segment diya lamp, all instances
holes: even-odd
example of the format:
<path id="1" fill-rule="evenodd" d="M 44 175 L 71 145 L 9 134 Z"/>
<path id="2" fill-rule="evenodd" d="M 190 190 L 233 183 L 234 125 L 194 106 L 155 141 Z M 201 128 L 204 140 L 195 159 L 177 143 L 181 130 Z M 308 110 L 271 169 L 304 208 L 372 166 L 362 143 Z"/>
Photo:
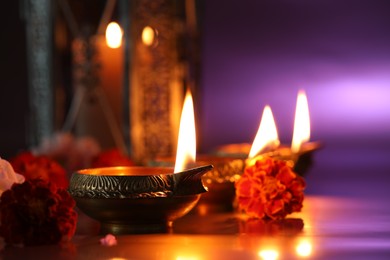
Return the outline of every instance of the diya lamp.
<path id="1" fill-rule="evenodd" d="M 221 212 L 232 211 L 235 197 L 235 189 L 234 185 L 236 180 L 238 180 L 244 171 L 246 158 L 244 158 L 229 156 L 199 155 L 197 161 L 197 165 L 204 165 L 211 164 L 215 166 L 202 177 L 204 185 L 208 188 L 208 192 L 203 194 L 196 208 L 197 212 L 202 215 L 212 212 Z"/>
<path id="2" fill-rule="evenodd" d="M 318 142 L 309 142 L 310 136 L 310 121 L 308 105 L 306 94 L 303 90 L 300 90 L 298 94 L 295 115 L 293 137 L 291 146 L 280 144 L 276 126 L 271 109 L 268 105 L 264 109 L 257 134 L 252 144 L 234 144 L 223 146 L 218 149 L 217 153 L 226 155 L 233 154 L 236 156 L 247 156 L 247 160 L 246 163 L 250 165 L 252 163 L 260 156 L 269 156 L 290 162 L 295 172 L 302 176 L 306 174 L 312 163 L 312 153 L 323 146 Z"/>
<path id="3" fill-rule="evenodd" d="M 100 233 L 124 234 L 129 233 L 144 233 L 167 232 L 172 228 L 173 221 L 187 214 L 197 203 L 202 193 L 207 192 L 202 182 L 202 176 L 213 168 L 212 164 L 188 169 L 195 164 L 196 144 L 192 96 L 188 91 L 184 104 L 180 124 L 178 147 L 175 167 L 114 167 L 86 169 L 75 172 L 71 177 L 69 191 L 75 200 L 77 207 L 87 215 L 101 223 Z"/>
<path id="4" fill-rule="evenodd" d="M 212 156 L 211 155 L 199 156 L 197 160 L 197 165 L 208 164 L 213 164 L 214 168 L 202 177 L 207 188 L 208 186 L 209 192 L 203 195 L 197 207 L 198 211 L 205 213 L 210 211 L 233 210 L 234 208 L 235 189 L 234 184 L 244 171 L 245 167 L 254 163 L 258 159 L 264 156 L 268 156 L 287 161 L 298 175 L 303 176 L 311 165 L 313 152 L 321 147 L 320 143 L 316 142 L 309 142 L 310 136 L 310 122 L 308 104 L 306 96 L 304 92 L 300 91 L 298 95 L 294 126 L 293 140 L 291 146 L 281 145 L 271 108 L 267 105 L 264 109 L 257 134 L 252 144 L 232 144 L 225 146 L 217 151 L 216 155 Z"/>
<path id="5" fill-rule="evenodd" d="M 312 153 L 321 147 L 320 142 L 309 142 L 310 136 L 310 120 L 308 104 L 306 95 L 304 91 L 300 90 L 297 97 L 297 102 L 295 114 L 294 126 L 292 142 L 291 146 L 284 145 L 280 145 L 275 124 L 271 111 L 270 116 L 266 116 L 264 112 L 262 120 L 265 121 L 263 129 L 260 129 L 262 123 L 261 121 L 259 129 L 254 142 L 255 143 L 257 138 L 261 139 L 260 145 L 254 149 L 254 143 L 248 157 L 248 162 L 249 164 L 259 156 L 269 156 L 289 162 L 293 168 L 295 172 L 302 176 L 304 176 L 312 163 Z"/>

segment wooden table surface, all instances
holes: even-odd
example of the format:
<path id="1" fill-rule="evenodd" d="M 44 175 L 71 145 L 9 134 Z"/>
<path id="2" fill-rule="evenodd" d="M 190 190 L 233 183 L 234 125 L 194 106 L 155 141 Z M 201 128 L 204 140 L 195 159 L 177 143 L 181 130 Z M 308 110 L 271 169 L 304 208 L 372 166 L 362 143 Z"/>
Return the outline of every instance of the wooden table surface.
<path id="1" fill-rule="evenodd" d="M 117 245 L 109 247 L 100 245 L 100 240 L 105 234 L 99 234 L 97 223 L 80 216 L 77 232 L 70 243 L 62 245 L 27 247 L 6 247 L 2 249 L 0 259 L 109 259 L 113 260 L 148 259 L 198 260 L 213 259 L 371 259 L 390 259 L 390 181 L 390 151 L 386 146 L 383 150 L 364 151 L 358 152 L 353 149 L 349 151 L 328 149 L 317 155 L 316 162 L 307 177 L 308 188 L 302 212 L 291 215 L 284 221 L 267 223 L 257 220 L 247 220 L 244 215 L 234 211 L 205 214 L 202 208 L 198 206 L 187 215 L 175 221 L 172 232 L 163 234 L 125 235 L 117 236 Z"/>
<path id="2" fill-rule="evenodd" d="M 387 259 L 390 255 L 390 207 L 379 201 L 335 197 L 315 196 L 306 196 L 303 212 L 291 215 L 287 220 L 271 223 L 265 223 L 259 220 L 247 220 L 244 215 L 234 212 L 224 212 L 202 215 L 194 211 L 174 223 L 174 227 L 172 233 L 162 234 L 128 235 L 117 236 L 117 245 L 108 247 L 100 245 L 100 239 L 104 236 L 97 233 L 87 234 L 85 226 L 83 231 L 80 226 L 79 232 L 70 243 L 64 245 L 29 247 L 22 248 L 12 247 L 6 247 L 1 254 L 3 259 L 144 259 L 160 259 L 191 260 L 214 259 Z"/>

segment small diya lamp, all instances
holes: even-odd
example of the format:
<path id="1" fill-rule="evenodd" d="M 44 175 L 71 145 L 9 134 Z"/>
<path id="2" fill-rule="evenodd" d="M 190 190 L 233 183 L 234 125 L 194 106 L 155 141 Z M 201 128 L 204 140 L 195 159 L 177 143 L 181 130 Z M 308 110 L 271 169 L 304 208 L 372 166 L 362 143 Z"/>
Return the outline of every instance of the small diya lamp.
<path id="1" fill-rule="evenodd" d="M 281 145 L 279 140 L 276 126 L 271 109 L 268 105 L 264 108 L 258 131 L 252 145 L 246 143 L 242 144 L 233 144 L 222 146 L 217 150 L 217 154 L 228 156 L 228 155 L 241 156 L 248 156 L 247 164 L 251 164 L 256 160 L 257 156 L 268 156 L 290 162 L 295 172 L 302 176 L 306 174 L 312 163 L 312 153 L 322 147 L 321 143 L 317 142 L 309 142 L 310 136 L 310 119 L 307 99 L 305 93 L 301 90 L 298 94 L 295 116 L 293 137 L 291 146 Z"/>
<path id="2" fill-rule="evenodd" d="M 197 164 L 204 165 L 209 163 L 214 165 L 214 169 L 203 176 L 204 183 L 208 187 L 209 192 L 203 195 L 197 207 L 198 211 L 206 213 L 211 210 L 232 210 L 234 207 L 235 189 L 234 184 L 244 171 L 245 167 L 255 163 L 255 161 L 265 156 L 268 156 L 286 161 L 291 165 L 296 173 L 302 176 L 306 173 L 311 164 L 312 158 L 312 153 L 320 147 L 319 142 L 308 142 L 310 137 L 310 124 L 307 100 L 305 93 L 302 91 L 299 92 L 295 120 L 292 146 L 280 145 L 278 134 L 271 108 L 267 105 L 264 109 L 257 134 L 252 144 L 230 144 L 218 149 L 214 156 L 207 155 L 198 157 Z"/>
<path id="3" fill-rule="evenodd" d="M 124 234 L 131 233 L 145 233 L 168 232 L 172 227 L 173 221 L 187 214 L 197 203 L 202 193 L 207 191 L 202 182 L 202 176 L 213 168 L 212 164 L 188 169 L 195 164 L 196 145 L 195 136 L 195 126 L 192 97 L 188 91 L 184 104 L 180 124 L 179 136 L 175 167 L 111 167 L 86 169 L 75 172 L 71 177 L 69 191 L 75 200 L 78 207 L 87 215 L 101 223 L 100 233 Z"/>
<path id="4" fill-rule="evenodd" d="M 235 189 L 234 184 L 237 179 L 239 179 L 244 171 L 246 158 L 227 156 L 199 155 L 197 161 L 197 165 L 206 165 L 211 164 L 215 167 L 206 173 L 202 178 L 205 186 L 208 188 L 208 193 L 203 194 L 197 206 L 198 213 L 202 214 L 206 214 L 210 212 L 221 212 L 232 211 L 235 197 Z"/>

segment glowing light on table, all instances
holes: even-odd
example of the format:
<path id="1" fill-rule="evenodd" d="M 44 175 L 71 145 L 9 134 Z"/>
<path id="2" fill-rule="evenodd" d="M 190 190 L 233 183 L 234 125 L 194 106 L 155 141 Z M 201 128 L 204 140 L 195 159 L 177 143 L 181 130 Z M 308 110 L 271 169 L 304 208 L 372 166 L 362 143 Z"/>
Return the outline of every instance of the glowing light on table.
<path id="1" fill-rule="evenodd" d="M 274 119 L 271 108 L 267 105 L 264 109 L 263 112 L 258 131 L 251 147 L 248 158 L 250 159 L 267 149 L 273 149 L 277 147 L 280 143 Z"/>
<path id="2" fill-rule="evenodd" d="M 194 256 L 180 256 L 176 257 L 176 260 L 199 260 L 199 258 Z"/>
<path id="3" fill-rule="evenodd" d="M 307 257 L 311 255 L 312 253 L 312 245 L 309 241 L 305 240 L 301 240 L 296 247 L 296 251 L 297 255 L 301 256 L 302 257 Z"/>
<path id="4" fill-rule="evenodd" d="M 181 115 L 179 130 L 176 158 L 174 173 L 180 172 L 189 167 L 190 165 L 195 164 L 196 156 L 196 134 L 194 113 L 193 100 L 190 91 L 187 91 Z"/>
<path id="5" fill-rule="evenodd" d="M 274 260 L 278 259 L 279 255 L 278 251 L 273 249 L 267 249 L 265 250 L 260 250 L 258 253 L 258 255 L 261 259 L 266 260 Z"/>
<path id="6" fill-rule="evenodd" d="M 304 91 L 300 90 L 298 94 L 295 115 L 294 127 L 292 143 L 291 148 L 292 152 L 295 153 L 299 152 L 303 143 L 308 142 L 310 138 L 310 118 L 309 114 L 308 103 L 306 95 Z"/>

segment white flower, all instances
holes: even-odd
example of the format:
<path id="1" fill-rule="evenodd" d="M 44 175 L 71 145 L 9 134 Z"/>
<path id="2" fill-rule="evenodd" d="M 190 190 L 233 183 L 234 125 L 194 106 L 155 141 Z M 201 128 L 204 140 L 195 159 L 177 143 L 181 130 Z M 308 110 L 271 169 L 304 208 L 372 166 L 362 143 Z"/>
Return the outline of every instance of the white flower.
<path id="1" fill-rule="evenodd" d="M 24 176 L 14 172 L 12 165 L 7 161 L 0 158 L 0 195 L 5 191 L 11 188 L 11 186 L 15 183 L 21 183 L 25 181 L 25 180 Z"/>
<path id="2" fill-rule="evenodd" d="M 90 137 L 75 137 L 72 133 L 66 132 L 58 132 L 49 138 L 45 138 L 41 144 L 33 150 L 35 154 L 48 156 L 62 163 L 65 168 L 69 171 L 72 171 L 84 168 L 90 167 L 92 160 L 96 156 L 101 152 L 101 148 L 98 142 L 94 138 Z"/>
<path id="3" fill-rule="evenodd" d="M 104 246 L 112 246 L 117 245 L 117 241 L 115 236 L 111 234 L 107 234 L 105 237 L 100 239 L 100 243 Z"/>

